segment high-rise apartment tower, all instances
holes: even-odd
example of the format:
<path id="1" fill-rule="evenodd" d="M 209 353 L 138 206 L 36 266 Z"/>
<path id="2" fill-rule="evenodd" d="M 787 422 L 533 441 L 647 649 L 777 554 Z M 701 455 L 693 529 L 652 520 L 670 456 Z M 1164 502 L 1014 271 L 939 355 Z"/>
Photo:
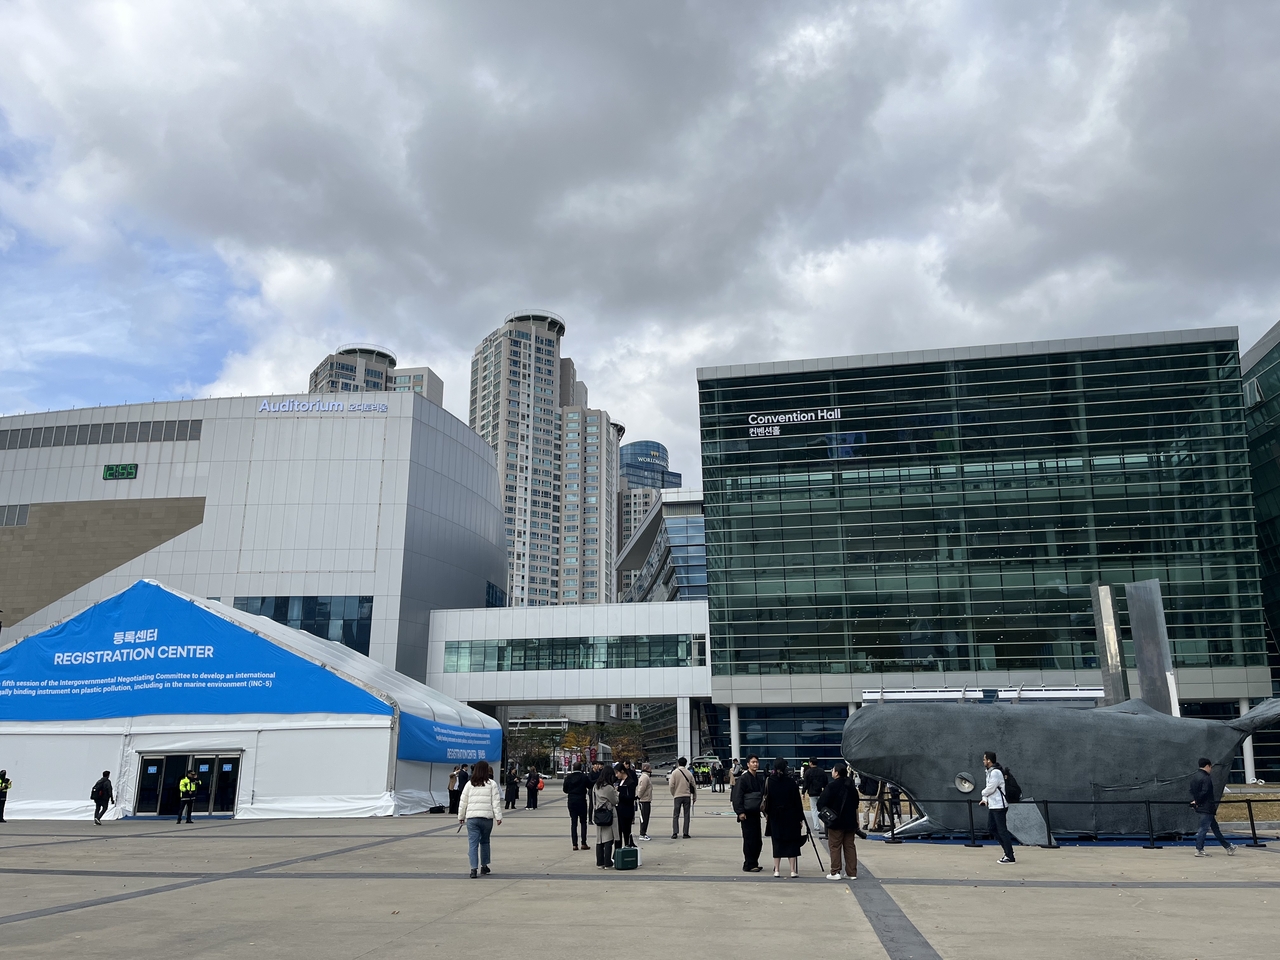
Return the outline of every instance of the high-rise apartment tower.
<path id="1" fill-rule="evenodd" d="M 514 312 L 476 348 L 471 369 L 470 425 L 494 447 L 502 480 L 508 555 L 508 595 L 511 606 L 612 602 L 614 598 L 612 567 L 615 548 L 614 515 L 618 482 L 618 442 L 623 430 L 605 411 L 590 407 L 586 385 L 577 380 L 572 360 L 560 357 L 560 341 L 565 331 L 564 320 L 552 312 L 531 310 Z"/>
<path id="2" fill-rule="evenodd" d="M 400 368 L 395 354 L 388 349 L 374 344 L 344 344 L 319 363 L 310 376 L 308 390 L 310 394 L 359 392 L 413 392 L 421 394 L 438 406 L 443 406 L 443 381 L 430 367 Z"/>

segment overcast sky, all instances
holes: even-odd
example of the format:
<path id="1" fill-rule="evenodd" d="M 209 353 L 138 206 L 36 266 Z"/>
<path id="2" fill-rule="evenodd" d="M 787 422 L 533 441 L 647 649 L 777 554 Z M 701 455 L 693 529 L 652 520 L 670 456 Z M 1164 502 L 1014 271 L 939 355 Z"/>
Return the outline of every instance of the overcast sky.
<path id="1" fill-rule="evenodd" d="M 566 318 L 564 353 L 574 358 L 594 402 L 627 424 L 627 439 L 660 439 L 672 449 L 673 467 L 697 482 L 696 366 L 1207 325 L 1238 325 L 1246 348 L 1280 317 L 1280 3 L 814 3 L 284 2 L 66 3 L 12 0 L 0 14 L 0 413 L 194 396 L 303 391 L 312 366 L 341 341 L 374 341 L 394 348 L 404 364 L 431 364 L 446 380 L 446 406 L 465 421 L 470 351 L 514 309 L 546 307 Z"/>

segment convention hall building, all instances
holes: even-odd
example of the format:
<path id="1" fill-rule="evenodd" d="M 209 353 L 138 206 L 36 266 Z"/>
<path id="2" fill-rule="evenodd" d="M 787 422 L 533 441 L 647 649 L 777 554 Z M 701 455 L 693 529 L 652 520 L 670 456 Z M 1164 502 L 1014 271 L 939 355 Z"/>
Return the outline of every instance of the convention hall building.
<path id="1" fill-rule="evenodd" d="M 1273 692 L 1267 656 L 1237 329 L 1219 328 L 706 368 L 699 370 L 712 703 L 707 722 L 730 749 L 797 757 L 834 755 L 844 717 L 877 690 L 934 690 L 945 696 L 987 699 L 1100 684 L 1090 583 L 1113 585 L 1122 635 L 1128 635 L 1125 584 L 1156 578 L 1160 583 L 1184 716 L 1231 717 Z"/>
<path id="2" fill-rule="evenodd" d="M 0 418 L 0 646 L 44 629 L 145 578 L 334 641 L 420 681 L 425 677 L 430 613 L 441 607 L 505 605 L 506 559 L 499 481 L 492 447 L 470 428 L 421 394 L 381 392 L 352 396 L 314 395 L 206 399 L 67 410 Z"/>

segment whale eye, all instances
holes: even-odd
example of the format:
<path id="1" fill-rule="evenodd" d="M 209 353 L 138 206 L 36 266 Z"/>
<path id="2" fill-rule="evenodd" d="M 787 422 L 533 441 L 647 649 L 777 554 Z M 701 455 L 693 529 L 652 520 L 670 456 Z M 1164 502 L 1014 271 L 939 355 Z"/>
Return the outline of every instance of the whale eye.
<path id="1" fill-rule="evenodd" d="M 975 789 L 976 783 L 975 779 L 972 774 L 965 772 L 961 772 L 956 775 L 954 782 L 956 789 L 963 793 L 970 793 Z"/>

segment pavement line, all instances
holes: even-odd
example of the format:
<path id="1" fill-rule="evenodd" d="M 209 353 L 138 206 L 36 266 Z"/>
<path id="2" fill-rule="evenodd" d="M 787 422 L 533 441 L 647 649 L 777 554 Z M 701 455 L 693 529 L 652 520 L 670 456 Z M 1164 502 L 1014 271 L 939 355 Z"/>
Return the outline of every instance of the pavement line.
<path id="1" fill-rule="evenodd" d="M 449 829 L 452 825 L 446 824 L 431 829 L 390 839 L 379 839 L 326 852 L 305 855 L 269 864 L 256 865 L 239 871 L 210 875 L 159 887 L 125 893 L 66 904 L 15 914 L 0 916 L 0 925 L 47 917 L 130 900 L 235 878 L 249 878 L 263 871 L 275 869 L 309 861 L 325 859 L 405 840 L 420 838 Z M 5 870 L 14 873 L 31 871 Z"/>
<path id="2" fill-rule="evenodd" d="M 940 956 L 879 881 L 863 864 L 859 864 L 858 879 L 848 881 L 848 885 L 890 960 L 941 960 Z"/>
<path id="3" fill-rule="evenodd" d="M 1233 881 L 1194 881 L 1190 880 L 1170 881 L 1141 881 L 1137 880 L 1111 881 L 1034 880 L 1024 879 L 999 880 L 989 879 L 921 878 L 904 877 L 881 879 L 880 883 L 888 885 L 983 887 L 1010 888 L 1015 887 L 1082 889 L 1132 888 L 1189 889 L 1212 888 L 1271 888 L 1280 887 L 1280 881 L 1247 880 Z"/>

